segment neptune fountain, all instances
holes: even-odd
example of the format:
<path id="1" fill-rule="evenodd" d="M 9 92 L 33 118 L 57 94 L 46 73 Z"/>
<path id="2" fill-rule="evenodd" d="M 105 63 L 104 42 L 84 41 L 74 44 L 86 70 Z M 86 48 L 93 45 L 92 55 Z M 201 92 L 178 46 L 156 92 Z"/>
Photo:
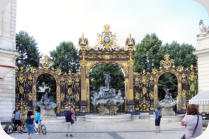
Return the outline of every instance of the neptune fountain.
<path id="1" fill-rule="evenodd" d="M 122 96 L 121 97 L 121 92 L 119 89 L 116 95 L 116 90 L 114 88 L 110 88 L 110 81 L 111 79 L 110 74 L 104 74 L 105 82 L 105 86 L 100 87 L 99 92 L 97 92 L 93 91 L 93 96 L 91 98 L 91 102 L 95 108 L 99 111 L 99 114 L 104 115 L 116 115 L 119 108 L 124 102 L 124 100 Z"/>

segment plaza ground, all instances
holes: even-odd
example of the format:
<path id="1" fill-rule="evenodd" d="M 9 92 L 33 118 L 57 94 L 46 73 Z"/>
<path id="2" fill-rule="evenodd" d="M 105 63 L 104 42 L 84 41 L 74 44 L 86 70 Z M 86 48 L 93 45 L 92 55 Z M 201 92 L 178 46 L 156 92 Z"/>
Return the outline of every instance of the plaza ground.
<path id="1" fill-rule="evenodd" d="M 150 119 L 139 119 L 131 121 L 115 122 L 90 122 L 81 120 L 77 120 L 75 124 L 73 126 L 73 135 L 75 135 L 71 138 L 78 139 L 179 139 L 183 135 L 184 129 L 185 128 L 180 125 L 180 122 L 171 122 L 162 120 L 161 125 L 161 133 L 155 133 L 155 131 L 154 120 Z M 67 129 L 64 121 L 54 122 L 50 121 L 44 121 L 44 123 L 47 127 L 47 130 L 49 132 L 45 135 L 39 134 L 37 135 L 35 134 L 31 137 L 34 139 L 62 139 L 66 138 L 66 133 Z M 17 139 L 27 139 L 27 134 L 22 134 L 14 133 L 9 136 L 11 136 Z"/>

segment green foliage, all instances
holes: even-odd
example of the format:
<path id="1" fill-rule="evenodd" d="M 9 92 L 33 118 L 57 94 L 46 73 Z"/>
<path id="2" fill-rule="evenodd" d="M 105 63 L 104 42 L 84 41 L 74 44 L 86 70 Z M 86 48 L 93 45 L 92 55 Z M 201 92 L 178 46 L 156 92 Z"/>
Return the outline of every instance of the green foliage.
<path id="1" fill-rule="evenodd" d="M 161 60 L 159 55 L 159 51 L 162 44 L 162 41 L 158 39 L 158 37 L 154 34 L 149 35 L 149 34 L 144 37 L 144 38 L 140 43 L 136 45 L 136 50 L 134 58 L 135 58 L 135 72 L 143 72 L 141 71 L 145 70 L 150 72 L 153 68 L 158 68 L 160 64 L 160 60 Z"/>
<path id="2" fill-rule="evenodd" d="M 172 95 L 173 98 L 176 98 L 177 94 L 177 79 L 175 75 L 169 72 L 167 72 L 160 76 L 158 84 L 158 90 L 159 100 L 165 99 L 164 98 L 165 94 L 165 90 L 169 89 L 169 91 Z"/>
<path id="3" fill-rule="evenodd" d="M 59 46 L 56 47 L 56 50 L 51 51 L 50 54 L 51 57 L 53 62 L 54 62 L 54 68 L 58 68 L 62 70 L 64 72 L 68 72 L 69 70 L 69 69 L 74 73 L 76 73 L 78 71 L 79 67 L 79 63 L 80 59 L 78 53 L 78 52 L 74 46 L 72 42 L 61 42 Z"/>
<path id="4" fill-rule="evenodd" d="M 38 49 L 37 44 L 34 38 L 28 35 L 28 33 L 23 31 L 21 31 L 17 34 L 16 35 L 16 48 L 20 55 L 17 59 L 16 62 L 18 67 L 22 66 L 25 67 L 29 67 L 34 66 L 32 67 L 37 67 L 39 66 L 39 62 L 41 57 L 39 52 Z"/>
<path id="5" fill-rule="evenodd" d="M 175 60 L 175 66 L 184 66 L 182 67 L 187 68 L 191 66 L 192 65 L 196 66 L 197 62 L 197 57 L 192 53 L 196 50 L 195 49 L 192 45 L 186 44 L 180 44 L 176 42 L 172 42 L 171 44 L 165 44 L 162 48 L 161 46 L 160 54 L 161 52 L 161 56 L 163 56 L 168 53 L 170 56 L 170 58 Z"/>
<path id="6" fill-rule="evenodd" d="M 99 87 L 104 86 L 105 86 L 105 82 L 104 75 L 105 73 L 109 73 L 111 77 L 110 86 L 111 87 L 117 89 L 115 90 L 119 90 L 124 91 L 124 76 L 122 70 L 117 65 L 109 64 L 101 64 L 99 65 L 98 65 L 91 70 L 90 77 L 90 90 L 93 91 L 99 91 Z"/>

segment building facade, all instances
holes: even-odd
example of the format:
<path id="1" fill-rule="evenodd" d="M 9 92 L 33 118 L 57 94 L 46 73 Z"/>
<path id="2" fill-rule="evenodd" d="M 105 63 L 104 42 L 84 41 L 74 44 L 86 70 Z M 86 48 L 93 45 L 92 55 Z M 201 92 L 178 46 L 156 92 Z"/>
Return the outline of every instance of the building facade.
<path id="1" fill-rule="evenodd" d="M 11 119 L 12 113 L 15 108 L 15 62 L 18 55 L 16 51 L 15 40 L 16 30 L 15 32 L 16 24 L 16 0 L 1 0 L 0 3 L 0 121 L 3 122 L 8 121 Z"/>

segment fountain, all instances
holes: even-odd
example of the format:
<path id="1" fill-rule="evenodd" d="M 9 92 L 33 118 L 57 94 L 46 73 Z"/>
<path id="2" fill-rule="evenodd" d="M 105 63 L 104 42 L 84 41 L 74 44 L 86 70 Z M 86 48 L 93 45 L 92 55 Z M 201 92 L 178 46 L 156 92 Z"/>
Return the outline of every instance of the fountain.
<path id="1" fill-rule="evenodd" d="M 38 102 L 37 103 L 38 106 L 40 107 L 42 116 L 44 117 L 48 117 L 49 116 L 55 117 L 56 115 L 54 111 L 54 108 L 56 108 L 56 103 L 52 102 L 48 97 L 48 93 L 46 91 L 45 94 L 42 96 L 40 101 Z"/>
<path id="2" fill-rule="evenodd" d="M 163 114 L 163 116 L 175 116 L 175 112 L 173 111 L 173 107 L 177 104 L 176 100 L 173 99 L 171 94 L 168 89 L 164 92 L 166 92 L 165 98 L 159 102 L 159 104 L 162 108 Z"/>
<path id="3" fill-rule="evenodd" d="M 91 98 L 91 103 L 93 104 L 94 108 L 98 110 L 100 115 L 116 115 L 119 108 L 124 102 L 124 100 L 121 95 L 121 91 L 119 89 L 117 95 L 116 92 L 114 88 L 110 88 L 110 75 L 108 74 L 104 74 L 105 82 L 105 87 L 100 87 L 99 91 L 98 93 L 94 91 L 93 94 L 93 96 Z"/>

